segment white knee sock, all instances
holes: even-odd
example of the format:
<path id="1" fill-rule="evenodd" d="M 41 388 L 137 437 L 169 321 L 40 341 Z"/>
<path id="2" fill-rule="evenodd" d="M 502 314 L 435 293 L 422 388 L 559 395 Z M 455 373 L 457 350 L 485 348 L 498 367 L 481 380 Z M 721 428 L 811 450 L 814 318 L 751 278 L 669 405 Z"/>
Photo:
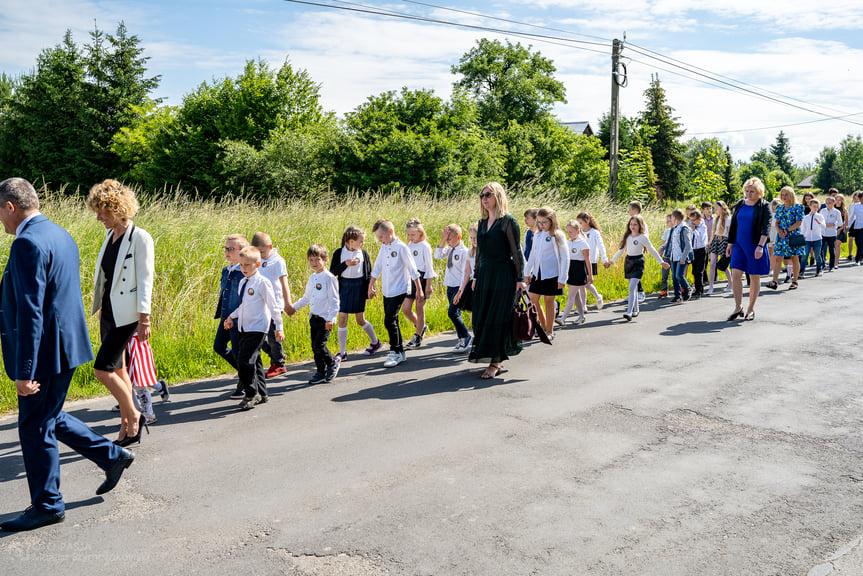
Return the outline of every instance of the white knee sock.
<path id="1" fill-rule="evenodd" d="M 600 295 L 597 290 L 593 283 L 589 284 L 588 283 L 587 289 L 595 298 L 598 303 L 600 296 Z"/>
<path id="2" fill-rule="evenodd" d="M 565 322 L 568 316 L 572 310 L 575 303 L 575 301 L 577 290 L 574 286 L 568 285 L 568 292 L 567 301 L 561 316 L 561 321 Z"/>
<path id="3" fill-rule="evenodd" d="M 338 340 L 340 353 L 345 354 L 346 352 L 346 347 L 348 331 L 347 327 L 338 327 Z"/>
<path id="4" fill-rule="evenodd" d="M 366 323 L 362 328 L 367 334 L 370 340 L 370 344 L 376 344 L 378 341 L 374 328 L 370 322 L 366 322 Z"/>

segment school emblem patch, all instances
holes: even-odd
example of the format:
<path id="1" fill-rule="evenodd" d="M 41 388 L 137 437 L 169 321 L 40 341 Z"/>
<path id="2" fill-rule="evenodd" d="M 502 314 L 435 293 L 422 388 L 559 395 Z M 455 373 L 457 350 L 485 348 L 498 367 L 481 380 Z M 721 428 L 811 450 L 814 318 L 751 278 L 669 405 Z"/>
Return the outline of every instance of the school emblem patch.
<path id="1" fill-rule="evenodd" d="M 571 251 L 574 255 L 575 254 L 577 253 L 577 249 L 576 248 L 572 248 Z"/>
<path id="2" fill-rule="evenodd" d="M 391 253 L 391 257 L 395 258 L 397 255 L 396 251 L 392 251 Z"/>
<path id="3" fill-rule="evenodd" d="M 254 296 L 255 292 L 253 288 L 249 288 L 247 291 L 248 295 L 252 296 L 253 294 Z"/>
<path id="4" fill-rule="evenodd" d="M 321 290 L 322 288 L 322 284 L 318 283 L 315 286 L 316 290 Z"/>
<path id="5" fill-rule="evenodd" d="M 634 245 L 638 245 L 639 243 L 639 241 L 635 240 L 633 242 Z"/>
<path id="6" fill-rule="evenodd" d="M 553 239 L 549 236 L 546 236 L 545 241 L 547 242 L 549 242 Z"/>
<path id="7" fill-rule="evenodd" d="M 457 261 L 461 258 L 460 257 L 459 255 L 455 255 L 454 258 L 455 261 Z"/>
<path id="8" fill-rule="evenodd" d="M 418 256 L 418 250 L 414 250 L 413 253 L 413 254 L 415 257 Z"/>
<path id="9" fill-rule="evenodd" d="M 268 261 L 267 263 L 266 261 L 262 263 L 262 267 L 265 267 L 263 268 L 267 267 L 268 263 Z"/>

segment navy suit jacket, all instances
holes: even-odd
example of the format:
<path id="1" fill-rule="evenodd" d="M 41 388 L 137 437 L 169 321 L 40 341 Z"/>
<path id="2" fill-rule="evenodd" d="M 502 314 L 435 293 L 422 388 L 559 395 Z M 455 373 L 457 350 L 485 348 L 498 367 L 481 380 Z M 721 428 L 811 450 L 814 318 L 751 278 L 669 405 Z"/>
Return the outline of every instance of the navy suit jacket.
<path id="1" fill-rule="evenodd" d="M 38 214 L 30 220 L 12 243 L 9 257 L 0 286 L 0 339 L 5 370 L 11 380 L 36 380 L 72 369 L 94 359 L 87 326 L 81 291 L 79 253 L 77 245 L 69 233 L 42 214 Z"/>

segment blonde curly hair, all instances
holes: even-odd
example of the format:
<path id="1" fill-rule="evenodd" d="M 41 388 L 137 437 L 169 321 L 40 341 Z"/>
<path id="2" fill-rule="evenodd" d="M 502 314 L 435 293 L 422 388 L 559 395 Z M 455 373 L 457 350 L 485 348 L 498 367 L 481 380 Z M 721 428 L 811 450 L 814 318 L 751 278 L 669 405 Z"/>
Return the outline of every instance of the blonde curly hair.
<path id="1" fill-rule="evenodd" d="M 128 220 L 135 216 L 139 209 L 139 204 L 132 189 L 113 179 L 107 179 L 102 182 L 93 186 L 87 199 L 87 207 L 95 213 L 108 213 L 123 220 Z"/>

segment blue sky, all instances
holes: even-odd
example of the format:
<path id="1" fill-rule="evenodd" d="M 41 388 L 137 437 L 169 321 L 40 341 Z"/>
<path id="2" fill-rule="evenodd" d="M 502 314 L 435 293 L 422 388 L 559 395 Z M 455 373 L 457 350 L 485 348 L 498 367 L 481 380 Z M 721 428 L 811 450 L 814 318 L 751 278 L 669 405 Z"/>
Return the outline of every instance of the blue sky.
<path id="1" fill-rule="evenodd" d="M 653 73 L 658 73 L 688 137 L 717 135 L 739 160 L 774 141 L 779 129 L 755 130 L 750 129 L 813 121 L 823 116 L 704 84 L 672 73 L 691 74 L 635 53 L 639 46 L 716 73 L 752 84 L 804 107 L 833 116 L 862 113 L 849 119 L 860 124 L 833 120 L 786 127 L 795 161 L 812 162 L 824 145 L 837 145 L 846 134 L 863 134 L 863 0 L 835 0 L 821 5 L 810 0 L 622 0 L 544 0 L 452 2 L 429 0 L 434 4 L 570 31 L 569 37 L 593 40 L 577 34 L 596 36 L 603 42 L 625 36 L 629 86 L 621 91 L 622 113 L 635 116 L 643 107 L 643 93 Z M 323 106 L 342 115 L 374 94 L 403 87 L 432 89 L 446 99 L 454 79 L 448 68 L 482 36 L 503 39 L 505 35 L 300 5 L 280 0 L 151 0 L 147 2 L 95 0 L 0 0 L 0 71 L 17 75 L 30 69 L 40 51 L 59 42 L 68 27 L 79 43 L 85 43 L 95 20 L 103 30 L 113 31 L 121 18 L 142 41 L 153 73 L 163 76 L 157 95 L 174 104 L 203 81 L 239 74 L 246 59 L 264 58 L 276 67 L 287 58 L 321 84 Z M 509 35 L 552 58 L 567 89 L 567 103 L 556 106 L 557 117 L 566 121 L 589 120 L 595 127 L 599 116 L 610 107 L 610 49 L 590 45 L 600 53 Z M 367 5 L 423 16 L 519 31 L 557 34 L 409 3 L 357 0 Z"/>

